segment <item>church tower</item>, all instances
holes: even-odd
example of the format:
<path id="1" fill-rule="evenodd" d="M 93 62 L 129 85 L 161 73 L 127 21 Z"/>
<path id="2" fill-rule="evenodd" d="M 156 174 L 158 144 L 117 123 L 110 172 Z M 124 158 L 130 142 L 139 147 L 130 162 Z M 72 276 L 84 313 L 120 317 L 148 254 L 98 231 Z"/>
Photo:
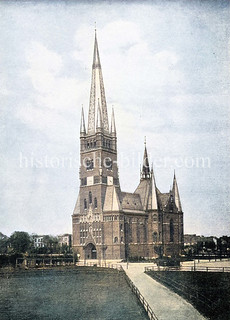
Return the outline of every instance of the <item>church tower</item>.
<path id="1" fill-rule="evenodd" d="M 114 241 L 106 239 L 110 232 L 107 227 L 106 231 L 104 222 L 110 221 L 102 211 L 108 207 L 108 201 L 113 201 L 109 198 L 105 204 L 106 192 L 113 191 L 113 196 L 117 197 L 117 202 L 119 202 L 117 194 L 120 190 L 117 163 L 117 143 L 114 110 L 112 110 L 111 124 L 109 127 L 106 99 L 98 47 L 97 36 L 95 30 L 95 36 L 90 97 L 88 117 L 88 126 L 86 131 L 84 112 L 83 107 L 82 110 L 80 132 L 80 157 L 81 163 L 79 172 L 80 180 L 80 189 L 77 202 L 73 215 L 73 245 L 74 251 L 80 254 L 81 258 L 97 258 L 101 259 L 110 258 L 106 254 L 106 249 L 109 253 L 108 242 L 113 245 Z M 120 258 L 120 252 L 118 252 L 118 258 Z M 113 223 L 114 228 L 117 223 Z"/>

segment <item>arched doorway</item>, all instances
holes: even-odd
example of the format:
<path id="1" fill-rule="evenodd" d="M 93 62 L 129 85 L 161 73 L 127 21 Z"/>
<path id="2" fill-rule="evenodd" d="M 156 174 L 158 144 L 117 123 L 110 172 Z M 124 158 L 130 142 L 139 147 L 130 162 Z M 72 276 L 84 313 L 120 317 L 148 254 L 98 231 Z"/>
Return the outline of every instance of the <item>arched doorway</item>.
<path id="1" fill-rule="evenodd" d="M 97 251 L 95 245 L 91 243 L 89 243 L 85 248 L 85 258 L 88 259 L 97 259 Z"/>

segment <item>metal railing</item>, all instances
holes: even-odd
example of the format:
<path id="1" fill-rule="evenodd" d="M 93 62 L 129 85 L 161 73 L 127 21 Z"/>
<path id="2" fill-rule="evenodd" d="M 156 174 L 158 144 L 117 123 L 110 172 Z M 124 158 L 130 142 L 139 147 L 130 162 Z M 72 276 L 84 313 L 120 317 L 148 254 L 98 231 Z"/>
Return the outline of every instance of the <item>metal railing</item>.
<path id="1" fill-rule="evenodd" d="M 136 296 L 139 301 L 146 312 L 150 320 L 158 320 L 157 316 L 155 314 L 150 306 L 144 297 L 140 292 L 139 290 L 130 279 L 125 272 L 122 266 L 118 264 L 115 264 L 103 262 L 95 263 L 97 262 L 90 262 L 85 261 L 81 262 L 78 262 L 77 265 L 80 266 L 96 267 L 109 268 L 116 269 L 123 272 L 126 280 L 132 291 Z"/>
<path id="2" fill-rule="evenodd" d="M 230 267 L 214 267 L 202 266 L 198 266 L 194 265 L 196 266 L 180 266 L 176 267 L 168 266 L 151 266 L 145 267 L 145 272 L 150 271 L 184 271 L 209 272 L 230 272 Z"/>
<path id="3" fill-rule="evenodd" d="M 158 320 L 157 316 L 155 314 L 150 306 L 144 297 L 140 292 L 139 290 L 130 279 L 124 271 L 126 280 L 130 287 L 132 291 L 136 296 L 142 305 L 146 312 L 150 320 Z M 124 269 L 121 266 L 122 270 Z"/>
<path id="4" fill-rule="evenodd" d="M 191 301 L 195 302 L 194 301 L 198 302 L 204 306 L 204 304 L 206 309 L 212 310 L 213 306 L 213 301 L 208 298 L 208 297 L 201 293 L 195 288 L 189 287 L 189 292 L 187 286 L 181 282 L 175 280 L 170 277 L 166 277 L 163 272 L 161 273 L 151 273 L 151 277 L 166 286 L 173 290 L 175 292 L 184 297 L 188 300 Z"/>
<path id="5" fill-rule="evenodd" d="M 99 262 L 95 261 L 96 262 L 80 261 L 76 263 L 77 266 L 81 266 L 96 267 L 106 268 L 117 269 L 119 271 L 123 271 L 123 270 L 122 266 L 121 266 L 117 264 L 102 262 L 104 261 Z"/>

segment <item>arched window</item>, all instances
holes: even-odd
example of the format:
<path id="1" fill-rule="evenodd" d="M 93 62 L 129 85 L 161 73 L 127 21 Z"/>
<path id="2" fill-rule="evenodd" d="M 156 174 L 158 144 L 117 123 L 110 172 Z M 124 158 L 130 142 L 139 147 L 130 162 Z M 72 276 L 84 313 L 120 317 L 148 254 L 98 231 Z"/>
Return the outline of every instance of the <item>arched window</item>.
<path id="1" fill-rule="evenodd" d="M 153 235 L 153 242 L 157 242 L 157 232 L 154 232 Z"/>
<path id="2" fill-rule="evenodd" d="M 84 199 L 84 209 L 87 209 L 87 201 L 88 200 Z"/>
<path id="3" fill-rule="evenodd" d="M 170 242 L 173 242 L 174 240 L 174 228 L 173 219 L 171 219 L 170 222 Z"/>
<path id="4" fill-rule="evenodd" d="M 92 193 L 93 192 L 89 191 L 89 204 L 92 204 Z"/>
<path id="5" fill-rule="evenodd" d="M 174 200 L 172 195 L 171 194 L 170 199 L 169 210 L 172 211 L 173 209 L 173 202 Z"/>
<path id="6" fill-rule="evenodd" d="M 124 225 L 120 224 L 120 231 L 123 231 L 123 226 Z"/>
<path id="7" fill-rule="evenodd" d="M 118 241 L 118 237 L 115 237 L 114 239 L 114 243 L 117 243 Z"/>
<path id="8" fill-rule="evenodd" d="M 95 196 L 94 201 L 94 208 L 97 208 L 97 198 Z"/>

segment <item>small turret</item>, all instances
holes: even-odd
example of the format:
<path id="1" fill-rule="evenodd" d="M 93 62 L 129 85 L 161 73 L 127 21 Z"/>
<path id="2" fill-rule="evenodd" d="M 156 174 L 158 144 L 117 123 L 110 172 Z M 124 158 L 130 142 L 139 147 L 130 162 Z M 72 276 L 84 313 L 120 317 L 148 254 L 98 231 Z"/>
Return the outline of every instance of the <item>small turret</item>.
<path id="1" fill-rule="evenodd" d="M 178 210 L 178 211 L 182 212 L 182 208 L 179 194 L 179 191 L 176 178 L 175 171 L 174 172 L 173 184 L 172 193 L 173 197 Z"/>
<path id="2" fill-rule="evenodd" d="M 145 147 L 144 152 L 143 163 L 141 175 L 141 179 L 150 179 L 150 168 L 149 163 L 147 150 L 146 145 L 146 139 L 145 141 Z"/>
<path id="3" fill-rule="evenodd" d="M 81 135 L 85 135 L 86 133 L 85 121 L 84 116 L 84 110 L 82 105 L 81 119 L 80 132 Z"/>

